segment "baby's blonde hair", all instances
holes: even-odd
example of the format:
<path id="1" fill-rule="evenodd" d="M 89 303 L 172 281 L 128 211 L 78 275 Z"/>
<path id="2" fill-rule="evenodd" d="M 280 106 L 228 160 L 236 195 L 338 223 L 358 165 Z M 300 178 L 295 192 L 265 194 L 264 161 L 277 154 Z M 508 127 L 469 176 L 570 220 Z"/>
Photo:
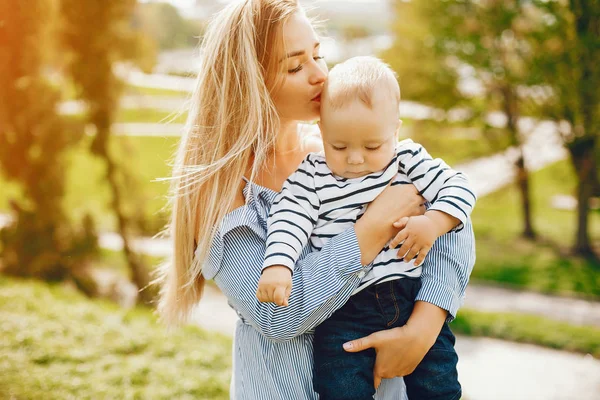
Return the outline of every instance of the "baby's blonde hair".
<path id="1" fill-rule="evenodd" d="M 358 99 L 369 108 L 372 109 L 376 96 L 385 95 L 386 100 L 396 102 L 398 107 L 400 100 L 400 89 L 395 72 L 389 66 L 378 58 L 370 56 L 357 56 L 349 59 L 333 67 L 329 73 L 322 99 L 324 105 L 329 106 L 334 110 L 340 109 Z"/>
<path id="2" fill-rule="evenodd" d="M 171 219 L 167 231 L 172 240 L 172 257 L 160 267 L 158 281 L 161 286 L 158 311 L 162 319 L 171 325 L 184 322 L 201 298 L 204 286 L 203 265 L 207 262 L 212 241 L 223 218 L 232 208 L 244 175 L 251 163 L 250 181 L 254 178 L 272 150 L 279 130 L 279 118 L 270 94 L 281 84 L 281 77 L 285 77 L 285 65 L 279 61 L 285 56 L 283 25 L 300 8 L 296 0 L 242 0 L 231 3 L 212 19 L 204 36 L 200 52 L 202 61 L 191 103 L 187 125 L 175 157 L 171 185 Z"/>

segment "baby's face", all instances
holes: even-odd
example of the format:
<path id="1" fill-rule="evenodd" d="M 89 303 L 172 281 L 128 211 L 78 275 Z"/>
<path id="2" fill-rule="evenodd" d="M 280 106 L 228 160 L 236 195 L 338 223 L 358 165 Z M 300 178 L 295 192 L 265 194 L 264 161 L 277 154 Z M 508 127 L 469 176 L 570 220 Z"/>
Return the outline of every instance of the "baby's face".
<path id="1" fill-rule="evenodd" d="M 327 165 L 335 175 L 345 178 L 357 178 L 375 172 L 383 170 L 393 158 L 397 141 L 397 131 L 399 126 L 398 111 L 391 105 L 374 104 L 374 109 L 370 109 L 360 101 L 356 100 L 338 110 L 331 110 L 326 104 L 322 104 L 320 126 Z"/>

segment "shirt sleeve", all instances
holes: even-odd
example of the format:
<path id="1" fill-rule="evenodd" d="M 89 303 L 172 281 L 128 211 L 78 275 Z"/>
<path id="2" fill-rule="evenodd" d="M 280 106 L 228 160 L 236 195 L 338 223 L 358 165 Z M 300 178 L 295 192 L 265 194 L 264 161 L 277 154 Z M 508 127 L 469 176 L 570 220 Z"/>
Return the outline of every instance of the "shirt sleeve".
<path id="1" fill-rule="evenodd" d="M 476 201 L 476 196 L 465 175 L 451 168 L 441 159 L 433 159 L 423 146 L 408 139 L 399 143 L 397 152 L 398 158 L 399 171 L 407 175 L 419 192 L 432 205 L 429 209 L 443 212 L 457 218 L 461 223 L 453 229 L 457 231 L 463 228 L 472 211 Z"/>
<path id="2" fill-rule="evenodd" d="M 299 167 L 285 182 L 282 189 L 271 207 L 267 224 L 268 228 L 266 251 L 263 265 L 263 269 L 274 265 L 282 265 L 288 267 L 292 272 L 302 250 L 307 244 L 317 221 L 320 203 L 315 186 L 314 164 L 309 160 L 310 154 Z"/>
<path id="3" fill-rule="evenodd" d="M 466 287 L 476 260 L 475 249 L 475 240 L 471 222 L 468 218 L 464 223 L 464 228 L 459 231 L 451 231 L 439 237 L 434 244 L 424 261 L 421 278 L 422 286 L 415 300 L 432 303 L 448 312 L 447 322 L 453 321 L 464 300 Z"/>
<path id="4" fill-rule="evenodd" d="M 229 225 L 227 230 L 219 232 L 212 244 L 208 262 L 203 271 L 205 278 L 213 279 L 222 292 L 227 296 L 229 302 L 245 322 L 251 325 L 268 339 L 280 342 L 290 340 L 312 329 L 326 319 L 347 301 L 361 280 L 363 273 L 360 250 L 354 228 L 350 228 L 334 237 L 319 251 L 312 252 L 296 262 L 292 279 L 292 290 L 287 307 L 281 307 L 271 303 L 260 303 L 256 297 L 256 290 L 260 276 L 265 252 L 266 233 L 256 225 L 251 210 L 247 210 L 246 216 L 239 214 L 245 212 L 243 207 L 228 215 L 229 220 L 235 219 L 236 223 Z"/>

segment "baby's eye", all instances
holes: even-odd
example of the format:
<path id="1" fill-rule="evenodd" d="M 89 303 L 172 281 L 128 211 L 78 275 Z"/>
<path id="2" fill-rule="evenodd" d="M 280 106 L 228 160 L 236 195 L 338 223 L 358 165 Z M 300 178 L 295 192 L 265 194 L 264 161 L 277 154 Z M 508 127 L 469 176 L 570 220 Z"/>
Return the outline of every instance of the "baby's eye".
<path id="1" fill-rule="evenodd" d="M 333 149 L 339 151 L 347 149 L 345 148 L 347 147 L 342 147 L 332 146 Z"/>
<path id="2" fill-rule="evenodd" d="M 380 145 L 372 147 L 366 147 L 367 150 L 376 150 L 380 148 L 382 146 Z"/>

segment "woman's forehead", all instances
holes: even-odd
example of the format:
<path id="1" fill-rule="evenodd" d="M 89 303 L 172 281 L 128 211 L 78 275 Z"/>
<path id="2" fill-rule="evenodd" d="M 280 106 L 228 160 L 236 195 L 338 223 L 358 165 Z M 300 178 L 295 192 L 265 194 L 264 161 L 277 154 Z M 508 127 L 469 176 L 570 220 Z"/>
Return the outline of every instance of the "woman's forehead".
<path id="1" fill-rule="evenodd" d="M 308 18 L 301 12 L 296 12 L 287 20 L 283 27 L 283 37 L 287 53 L 289 54 L 301 51 L 312 51 L 312 50 L 318 42 L 318 38 Z"/>

